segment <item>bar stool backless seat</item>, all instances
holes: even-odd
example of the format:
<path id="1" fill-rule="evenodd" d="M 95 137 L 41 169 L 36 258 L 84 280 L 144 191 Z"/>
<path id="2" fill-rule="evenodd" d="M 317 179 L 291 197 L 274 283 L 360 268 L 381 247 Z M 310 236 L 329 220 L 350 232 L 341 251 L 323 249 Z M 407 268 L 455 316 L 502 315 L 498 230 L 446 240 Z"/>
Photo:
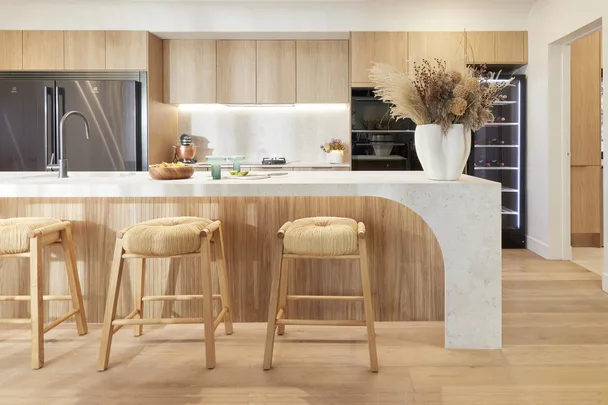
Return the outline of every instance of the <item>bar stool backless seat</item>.
<path id="1" fill-rule="evenodd" d="M 87 325 L 77 266 L 75 250 L 73 242 L 70 222 L 52 218 L 34 217 L 22 217 L 16 218 L 0 219 L 0 258 L 27 258 L 30 262 L 30 295 L 0 296 L 0 301 L 30 301 L 30 317 L 18 319 L 0 319 L 0 324 L 31 324 L 31 365 L 33 369 L 38 369 L 44 366 L 44 334 L 68 319 L 74 316 L 76 321 L 76 328 L 79 335 L 87 334 Z M 43 250 L 50 245 L 60 245 L 63 250 L 63 256 L 66 267 L 70 295 L 44 295 Z M 55 319 L 45 326 L 43 316 L 44 312 L 43 301 L 71 301 L 73 307 L 70 311 Z"/>
<path id="2" fill-rule="evenodd" d="M 149 220 L 130 226 L 118 232 L 112 265 L 97 368 L 101 372 L 108 367 L 113 334 L 126 325 L 134 325 L 134 336 L 141 336 L 144 325 L 162 324 L 204 323 L 206 359 L 207 368 L 215 368 L 215 348 L 214 331 L 223 320 L 226 334 L 232 334 L 233 330 L 230 305 L 229 289 L 221 222 L 199 217 L 172 217 Z M 200 269 L 202 277 L 202 295 L 144 295 L 144 289 L 146 269 L 146 260 L 162 258 L 182 258 L 185 257 L 200 257 Z M 165 318 L 143 319 L 144 301 L 192 300 L 202 300 L 202 318 Z M 137 261 L 134 278 L 134 310 L 123 319 L 117 319 L 116 314 L 124 262 L 125 258 Z M 213 252 L 217 263 L 220 294 L 213 294 L 211 270 Z M 217 317 L 213 318 L 213 300 L 221 300 L 221 310 Z"/>
<path id="3" fill-rule="evenodd" d="M 272 365 L 275 331 L 278 325 L 278 335 L 284 334 L 286 325 L 324 325 L 347 326 L 366 326 L 367 330 L 371 372 L 378 372 L 378 365 L 375 338 L 373 305 L 365 237 L 366 232 L 364 224 L 349 218 L 329 217 L 311 217 L 285 223 L 278 232 L 278 238 L 283 240 L 283 246 L 280 269 L 276 270 L 272 280 L 264 361 L 264 369 L 269 370 Z M 288 262 L 300 259 L 326 259 L 357 260 L 360 266 L 363 296 L 289 295 L 287 290 L 289 270 Z M 363 301 L 365 321 L 349 320 L 320 320 L 286 319 L 287 303 L 291 300 L 340 300 Z M 315 274 L 315 277 L 322 277 L 322 274 Z"/>

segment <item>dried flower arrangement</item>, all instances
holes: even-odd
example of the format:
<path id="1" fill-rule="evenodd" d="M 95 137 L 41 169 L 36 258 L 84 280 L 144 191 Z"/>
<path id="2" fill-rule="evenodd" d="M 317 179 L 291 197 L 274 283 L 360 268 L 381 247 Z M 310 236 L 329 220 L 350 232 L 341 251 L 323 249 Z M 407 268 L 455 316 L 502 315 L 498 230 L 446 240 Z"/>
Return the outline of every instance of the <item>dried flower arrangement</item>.
<path id="1" fill-rule="evenodd" d="M 496 80 L 497 75 L 487 72 L 483 68 L 479 69 L 467 68 L 464 73 L 446 69 L 446 61 L 435 59 L 433 64 L 424 58 L 421 64 L 414 64 L 414 73 L 407 74 L 387 64 L 375 64 L 370 71 L 370 79 L 376 84 L 375 93 L 381 100 L 392 105 L 390 114 L 396 119 L 411 118 L 417 125 L 432 124 L 440 125 L 444 133 L 454 124 L 463 124 L 466 130 L 476 131 L 489 122 L 493 122 L 492 105 L 499 100 L 500 93 L 510 85 L 511 80 L 501 81 Z"/>
<path id="2" fill-rule="evenodd" d="M 324 152 L 329 153 L 332 151 L 341 151 L 345 150 L 345 146 L 341 139 L 332 138 L 330 142 L 327 143 L 327 142 L 320 146 L 320 147 Z"/>

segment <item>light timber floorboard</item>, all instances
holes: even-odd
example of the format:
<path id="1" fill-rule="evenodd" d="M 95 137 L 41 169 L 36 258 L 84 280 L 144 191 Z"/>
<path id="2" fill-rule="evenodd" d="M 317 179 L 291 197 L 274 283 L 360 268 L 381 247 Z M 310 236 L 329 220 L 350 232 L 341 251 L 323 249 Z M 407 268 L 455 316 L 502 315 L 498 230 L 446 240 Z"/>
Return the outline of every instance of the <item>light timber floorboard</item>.
<path id="1" fill-rule="evenodd" d="M 34 371 L 29 368 L 30 343 L 28 326 L 0 325 L 0 404 L 91 405 L 290 404 L 343 404 L 510 405 L 516 404 L 587 405 L 608 404 L 608 295 L 601 292 L 599 276 L 582 278 L 582 268 L 572 263 L 546 261 L 527 251 L 503 251 L 504 289 L 504 349 L 487 351 L 447 350 L 443 348 L 443 322 L 377 322 L 376 327 L 380 373 L 369 372 L 364 328 L 314 327 L 287 326 L 285 335 L 276 337 L 274 368 L 267 372 L 262 371 L 265 330 L 264 323 L 236 323 L 231 337 L 216 331 L 217 365 L 214 370 L 206 370 L 203 325 L 174 325 L 145 328 L 142 337 L 134 338 L 129 327 L 115 334 L 109 370 L 102 373 L 94 371 L 101 327 L 91 324 L 89 335 L 78 337 L 72 325 L 62 325 L 45 335 L 46 363 L 44 368 Z"/>

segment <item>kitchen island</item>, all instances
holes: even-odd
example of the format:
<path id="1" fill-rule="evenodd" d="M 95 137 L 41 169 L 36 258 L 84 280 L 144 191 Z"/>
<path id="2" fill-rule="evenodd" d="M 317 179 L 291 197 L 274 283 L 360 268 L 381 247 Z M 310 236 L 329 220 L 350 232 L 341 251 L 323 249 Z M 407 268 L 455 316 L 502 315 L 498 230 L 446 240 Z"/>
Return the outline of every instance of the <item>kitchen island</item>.
<path id="1" fill-rule="evenodd" d="M 133 223 L 164 216 L 204 216 L 221 220 L 224 224 L 235 321 L 266 321 L 271 269 L 277 267 L 280 245 L 275 233 L 285 221 L 307 216 L 348 216 L 367 224 L 376 321 L 445 321 L 445 346 L 449 348 L 471 348 L 484 349 L 501 348 L 501 184 L 467 176 L 456 182 L 435 182 L 427 180 L 422 172 L 299 172 L 258 180 L 233 179 L 212 180 L 209 173 L 197 172 L 191 179 L 174 181 L 154 181 L 145 173 L 71 173 L 68 179 L 58 179 L 56 173 L 0 173 L 0 217 L 49 216 L 72 221 L 87 314 L 91 322 L 101 322 L 115 232 Z M 359 289 L 356 263 L 332 263 L 310 260 L 297 265 L 290 287 L 295 293 L 355 295 Z M 147 285 L 155 294 L 194 293 L 201 283 L 194 259 L 173 260 L 159 259 L 149 265 Z M 296 302 L 287 306 L 291 317 L 355 318 L 363 312 L 358 303 Z M 192 316 L 200 311 L 200 303 L 168 301 L 146 305 L 145 316 Z M 27 272 L 1 272 L 7 264 L 0 261 L 0 293 L 24 287 Z M 58 291 L 65 287 L 56 254 L 45 258 L 51 263 L 50 288 Z M 128 314 L 132 300 L 129 273 L 132 269 L 128 266 L 118 311 Z M 20 304 L 10 309 L 0 309 L 0 318 L 22 315 L 28 306 Z M 67 303 L 52 303 L 47 314 L 50 318 L 61 312 Z"/>

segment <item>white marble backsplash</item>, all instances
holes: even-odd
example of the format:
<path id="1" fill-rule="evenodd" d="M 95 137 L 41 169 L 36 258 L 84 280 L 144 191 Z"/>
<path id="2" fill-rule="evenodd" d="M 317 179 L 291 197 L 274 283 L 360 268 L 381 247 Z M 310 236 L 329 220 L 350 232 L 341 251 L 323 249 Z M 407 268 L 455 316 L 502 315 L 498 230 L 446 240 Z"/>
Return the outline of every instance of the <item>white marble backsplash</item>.
<path id="1" fill-rule="evenodd" d="M 194 143 L 198 146 L 197 157 L 200 162 L 208 155 L 245 155 L 247 161 L 261 161 L 262 157 L 282 156 L 293 162 L 326 162 L 327 158 L 326 154 L 320 150 L 320 145 L 332 138 L 342 139 L 345 143 L 350 144 L 350 110 L 347 104 L 333 104 L 329 105 L 300 105 L 283 107 L 210 105 L 206 106 L 180 106 L 178 130 L 180 135 L 184 133 L 192 135 Z"/>

